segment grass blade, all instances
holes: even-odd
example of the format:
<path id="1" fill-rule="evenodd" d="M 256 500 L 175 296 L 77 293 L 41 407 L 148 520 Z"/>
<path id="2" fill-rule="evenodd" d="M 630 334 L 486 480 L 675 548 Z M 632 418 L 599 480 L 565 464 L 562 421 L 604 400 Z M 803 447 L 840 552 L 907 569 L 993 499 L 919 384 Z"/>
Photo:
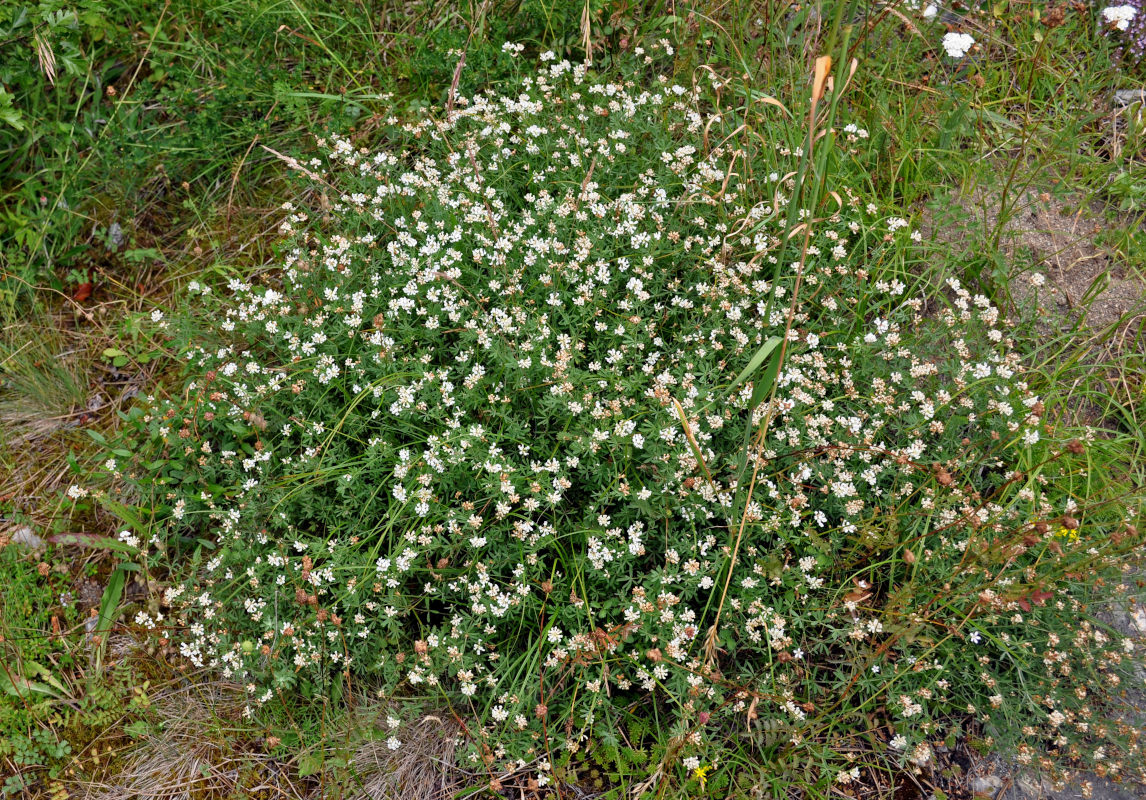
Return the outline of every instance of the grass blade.
<path id="1" fill-rule="evenodd" d="M 780 345 L 781 341 L 780 337 L 773 336 L 768 339 L 757 351 L 747 365 L 732 383 L 729 387 L 730 392 L 752 375 L 764 362 L 769 356 Z M 755 390 L 753 395 L 755 398 Z"/>
<path id="2" fill-rule="evenodd" d="M 122 597 L 125 584 L 127 570 L 121 565 L 113 571 L 102 595 L 96 626 L 92 634 L 99 637 L 96 658 L 97 665 L 107 640 L 107 634 L 110 630 L 114 621 L 119 604 Z"/>

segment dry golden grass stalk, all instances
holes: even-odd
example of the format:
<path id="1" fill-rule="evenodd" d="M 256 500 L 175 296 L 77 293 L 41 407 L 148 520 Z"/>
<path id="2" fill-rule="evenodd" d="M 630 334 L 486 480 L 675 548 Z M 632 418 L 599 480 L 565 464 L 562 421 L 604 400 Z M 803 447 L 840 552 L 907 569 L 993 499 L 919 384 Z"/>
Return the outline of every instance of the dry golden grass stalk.
<path id="1" fill-rule="evenodd" d="M 679 401 L 673 398 L 672 401 L 677 414 L 680 420 L 686 436 L 710 486 L 711 486 L 715 492 L 716 488 L 711 474 L 705 462 L 701 451 L 693 435 L 689 421 L 685 412 Z"/>
<path id="2" fill-rule="evenodd" d="M 39 33 L 34 34 L 34 44 L 40 68 L 43 72 L 51 85 L 55 85 L 57 73 L 57 61 L 53 50 L 49 41 Z"/>
<path id="3" fill-rule="evenodd" d="M 585 0 L 582 12 L 580 24 L 582 39 L 582 45 L 585 51 L 585 62 L 588 66 L 593 64 L 592 55 L 591 26 L 592 26 L 591 13 L 591 8 L 589 0 Z"/>
<path id="4" fill-rule="evenodd" d="M 737 561 L 762 459 L 756 454 L 757 448 L 762 447 L 773 419 L 775 409 L 773 403 L 777 382 L 774 381 L 765 401 L 769 404 L 768 411 L 749 451 L 753 458 L 753 470 L 732 551 L 714 621 L 707 632 L 704 649 L 706 666 L 712 668 L 718 652 L 719 623 Z M 829 55 L 818 56 L 815 62 L 809 112 L 806 163 L 812 165 L 813 161 L 813 147 L 816 140 L 817 118 L 817 108 L 832 80 L 830 75 L 832 60 Z M 785 362 L 787 348 L 803 277 L 803 266 L 806 262 L 812 227 L 812 218 L 801 225 L 804 237 L 799 260 L 799 266 L 786 317 L 785 332 L 780 345 L 778 356 L 777 377 Z M 856 70 L 853 62 L 849 76 Z M 812 208 L 819 198 L 813 198 Z M 683 413 L 678 404 L 678 413 Z M 786 237 L 791 238 L 794 231 Z"/>

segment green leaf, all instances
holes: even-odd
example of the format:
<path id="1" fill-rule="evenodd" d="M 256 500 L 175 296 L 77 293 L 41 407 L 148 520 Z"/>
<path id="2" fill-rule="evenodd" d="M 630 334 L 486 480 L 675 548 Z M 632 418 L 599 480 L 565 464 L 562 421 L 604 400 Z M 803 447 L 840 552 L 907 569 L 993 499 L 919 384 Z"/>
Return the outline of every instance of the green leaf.
<path id="1" fill-rule="evenodd" d="M 23 665 L 26 673 L 43 679 L 46 683 L 35 681 L 14 671 L 12 667 L 6 666 L 0 667 L 0 687 L 8 694 L 18 697 L 25 698 L 32 694 L 42 694 L 53 698 L 70 697 L 71 695 L 49 670 L 34 661 L 24 661 Z"/>
<path id="2" fill-rule="evenodd" d="M 45 685 L 27 679 L 4 668 L 0 668 L 0 686 L 7 694 L 17 697 L 24 698 L 33 693 L 38 693 L 52 695 L 50 688 Z"/>
<path id="3" fill-rule="evenodd" d="M 300 754 L 297 761 L 298 769 L 297 773 L 299 777 L 307 777 L 316 774 L 321 771 L 324 762 L 323 753 L 320 751 Z"/>
<path id="4" fill-rule="evenodd" d="M 13 96 L 0 87 L 0 121 L 18 131 L 24 131 L 25 127 L 22 114 L 13 104 Z"/>
<path id="5" fill-rule="evenodd" d="M 127 506 L 105 497 L 100 497 L 100 503 L 105 509 L 119 519 L 123 521 L 140 533 L 144 532 L 150 527 L 142 522 L 142 520 L 136 512 Z"/>
<path id="6" fill-rule="evenodd" d="M 95 634 L 101 636 L 101 644 L 106 642 L 106 635 L 110 630 L 115 618 L 120 601 L 122 597 L 127 571 L 121 566 L 112 573 L 105 588 L 101 599 L 100 608 Z"/>
<path id="7" fill-rule="evenodd" d="M 776 379 L 780 365 L 779 353 L 778 350 L 770 360 L 768 365 L 761 377 L 754 387 L 753 391 L 749 404 L 749 410 L 754 409 L 763 401 L 764 397 L 771 389 Z"/>
<path id="8" fill-rule="evenodd" d="M 152 248 L 144 248 L 140 249 L 132 249 L 126 250 L 122 253 L 122 257 L 127 261 L 131 263 L 141 263 L 149 260 L 160 261 L 164 260 L 162 254 L 158 249 Z M 156 72 L 162 72 L 162 70 L 157 70 L 151 74 L 156 81 L 161 80 L 161 78 L 154 78 Z"/>
<path id="9" fill-rule="evenodd" d="M 92 549 L 107 550 L 122 553 L 126 555 L 133 556 L 138 553 L 138 549 L 114 538 L 85 533 L 59 533 L 46 538 L 51 544 L 78 546 Z"/>
<path id="10" fill-rule="evenodd" d="M 140 739 L 149 734 L 151 730 L 151 724 L 144 720 L 137 720 L 124 727 L 123 731 L 133 739 Z"/>
<path id="11" fill-rule="evenodd" d="M 730 392 L 750 377 L 764 362 L 769 356 L 781 343 L 781 338 L 773 336 L 763 343 L 746 366 L 728 388 Z"/>
<path id="12" fill-rule="evenodd" d="M 49 669 L 36 662 L 25 662 L 28 673 L 33 674 L 40 678 L 56 690 L 62 696 L 71 696 L 71 694 Z"/>

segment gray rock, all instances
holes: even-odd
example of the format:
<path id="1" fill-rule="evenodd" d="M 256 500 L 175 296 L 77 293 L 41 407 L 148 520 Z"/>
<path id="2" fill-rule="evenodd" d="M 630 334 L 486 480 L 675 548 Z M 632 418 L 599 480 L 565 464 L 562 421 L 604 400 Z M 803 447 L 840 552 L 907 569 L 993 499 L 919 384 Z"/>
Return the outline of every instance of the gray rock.
<path id="1" fill-rule="evenodd" d="M 992 774 L 988 775 L 972 778 L 970 782 L 971 789 L 976 793 L 985 794 L 992 794 L 1003 786 L 1003 781 L 999 776 Z"/>
<path id="2" fill-rule="evenodd" d="M 109 228 L 109 239 L 110 243 L 114 249 L 118 249 L 123 245 L 124 237 L 122 226 L 117 222 L 113 222 Z"/>
<path id="3" fill-rule="evenodd" d="M 1118 90 L 1114 92 L 1114 99 L 1116 103 L 1122 106 L 1128 106 L 1134 103 L 1146 103 L 1146 89 L 1132 89 L 1128 90 Z"/>
<path id="4" fill-rule="evenodd" d="M 10 538 L 10 544 L 28 552 L 37 553 L 44 551 L 46 548 L 46 542 L 37 535 L 35 533 L 30 526 L 25 525 L 15 529 Z"/>
<path id="5" fill-rule="evenodd" d="M 1146 609 L 1138 605 L 1130 614 L 1130 626 L 1139 633 L 1146 634 Z"/>

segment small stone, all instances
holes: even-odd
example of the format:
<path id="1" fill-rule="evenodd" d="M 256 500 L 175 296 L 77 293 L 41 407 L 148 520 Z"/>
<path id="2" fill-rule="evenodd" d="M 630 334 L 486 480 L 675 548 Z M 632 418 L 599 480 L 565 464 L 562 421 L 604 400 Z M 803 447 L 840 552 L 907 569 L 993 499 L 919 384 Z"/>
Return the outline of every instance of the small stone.
<path id="1" fill-rule="evenodd" d="M 995 775 L 991 774 L 986 776 L 975 777 L 970 782 L 972 790 L 976 793 L 992 793 L 1002 787 L 1003 783 L 1002 779 Z"/>
<path id="2" fill-rule="evenodd" d="M 118 249 L 124 244 L 124 235 L 122 227 L 118 222 L 113 222 L 109 228 L 108 235 L 109 242 L 113 249 Z"/>
<path id="3" fill-rule="evenodd" d="M 46 549 L 46 542 L 37 535 L 35 533 L 30 526 L 23 526 L 16 529 L 11 535 L 10 540 L 10 544 L 31 552 L 36 553 L 40 552 Z"/>
<path id="4" fill-rule="evenodd" d="M 1118 90 L 1114 92 L 1114 98 L 1117 103 L 1122 106 L 1128 106 L 1134 103 L 1146 103 L 1146 90 L 1140 89 L 1129 89 L 1127 90 Z"/>

